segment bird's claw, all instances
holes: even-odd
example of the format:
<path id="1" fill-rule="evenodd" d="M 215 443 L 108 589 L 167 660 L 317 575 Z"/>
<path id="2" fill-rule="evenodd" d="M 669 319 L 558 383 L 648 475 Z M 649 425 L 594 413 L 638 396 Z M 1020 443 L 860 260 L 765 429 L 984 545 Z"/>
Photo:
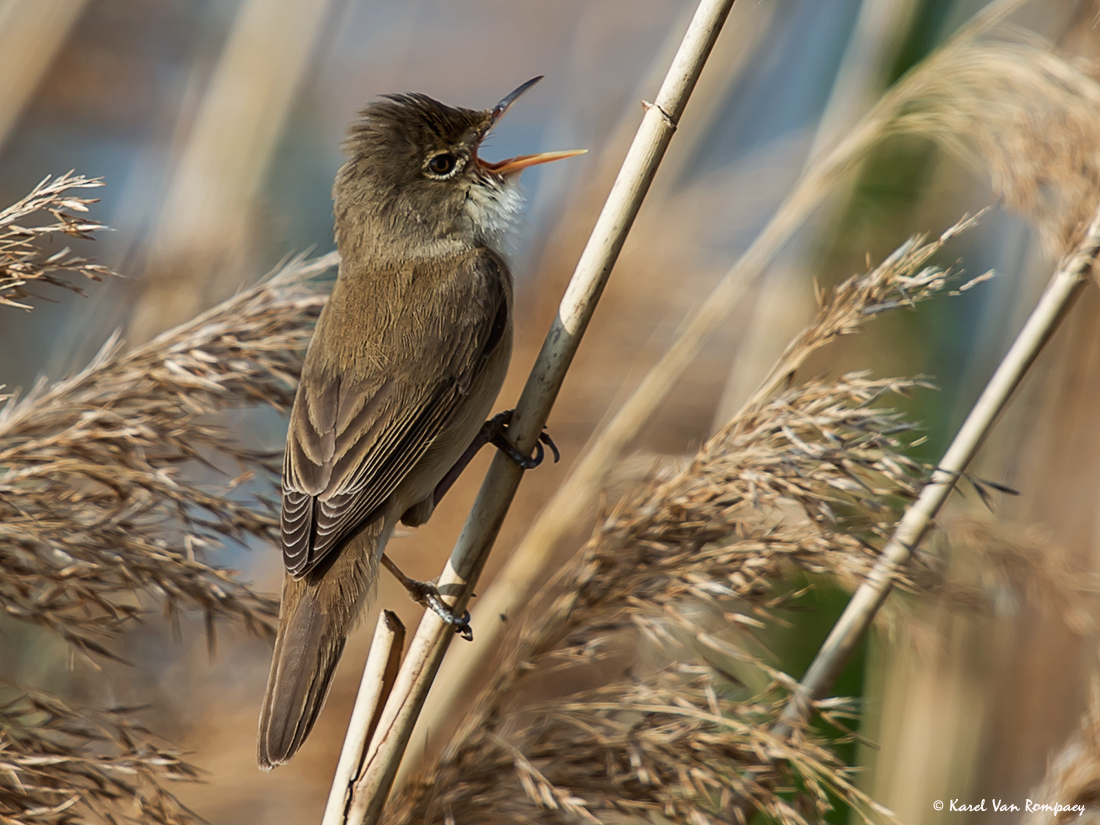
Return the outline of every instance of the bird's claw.
<path id="1" fill-rule="evenodd" d="M 436 613 L 444 622 L 452 626 L 457 634 L 467 641 L 472 641 L 473 637 L 470 621 L 471 616 L 467 609 L 460 617 L 446 604 L 436 586 L 429 582 L 413 581 L 408 591 L 415 601 Z"/>
<path id="2" fill-rule="evenodd" d="M 550 449 L 556 464 L 560 459 L 560 452 L 549 433 L 543 429 L 536 442 L 534 455 L 525 457 L 506 434 L 514 414 L 514 410 L 506 410 L 496 415 L 484 425 L 486 440 L 498 448 L 520 467 L 525 470 L 533 469 L 541 464 L 545 456 L 544 444 Z"/>

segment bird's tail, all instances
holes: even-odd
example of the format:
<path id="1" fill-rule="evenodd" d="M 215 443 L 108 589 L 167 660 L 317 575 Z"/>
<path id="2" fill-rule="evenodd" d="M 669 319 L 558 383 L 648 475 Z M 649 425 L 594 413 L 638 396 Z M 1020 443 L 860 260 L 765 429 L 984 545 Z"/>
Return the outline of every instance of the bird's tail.
<path id="1" fill-rule="evenodd" d="M 336 560 L 323 571 L 315 570 L 298 580 L 285 575 L 276 644 L 259 723 L 258 762 L 261 769 L 269 770 L 290 760 L 308 736 L 327 698 L 335 669 L 343 650 L 346 638 L 359 616 L 376 578 L 376 549 L 382 530 L 380 519 L 341 549 Z"/>

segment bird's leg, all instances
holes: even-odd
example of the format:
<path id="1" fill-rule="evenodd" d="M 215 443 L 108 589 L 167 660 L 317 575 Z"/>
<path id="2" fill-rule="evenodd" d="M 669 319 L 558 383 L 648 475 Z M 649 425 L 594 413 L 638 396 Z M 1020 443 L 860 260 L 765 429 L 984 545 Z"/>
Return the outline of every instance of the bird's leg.
<path id="1" fill-rule="evenodd" d="M 480 449 L 485 445 L 491 443 L 503 452 L 524 470 L 532 469 L 540 464 L 544 457 L 544 445 L 550 448 L 556 464 L 560 459 L 560 453 L 550 434 L 544 431 L 539 435 L 534 456 L 528 457 L 523 455 L 507 436 L 507 428 L 515 410 L 507 410 L 486 421 L 465 452 L 437 485 L 434 492 L 434 503 L 438 504 Z"/>
<path id="2" fill-rule="evenodd" d="M 411 598 L 419 604 L 434 611 L 444 622 L 453 626 L 455 631 L 467 641 L 472 641 L 472 630 L 469 623 L 470 615 L 466 610 L 462 616 L 457 616 L 443 600 L 436 586 L 432 583 L 415 580 L 405 575 L 384 552 L 381 558 L 382 563 L 408 592 Z"/>
<path id="3" fill-rule="evenodd" d="M 532 469 L 543 462 L 545 454 L 544 445 L 548 446 L 556 464 L 560 459 L 560 452 L 548 432 L 541 432 L 535 446 L 535 454 L 530 457 L 524 456 L 507 436 L 507 428 L 513 416 L 514 410 L 507 410 L 486 421 L 473 440 L 454 465 L 437 485 L 433 493 L 432 507 L 438 504 L 480 449 L 485 445 L 491 443 L 503 452 L 524 470 Z M 443 600 L 434 584 L 415 580 L 405 575 L 387 555 L 383 554 L 381 559 L 383 564 L 397 579 L 417 603 L 431 609 L 465 639 L 472 640 L 472 630 L 469 624 L 470 613 L 465 611 L 463 617 L 456 616 Z M 402 519 L 409 524 L 416 524 L 427 515 L 409 520 L 411 510 Z"/>
<path id="4" fill-rule="evenodd" d="M 483 436 L 484 426 L 462 455 L 436 486 L 433 496 L 434 504 L 438 504 L 449 490 L 480 449 L 488 441 Z"/>

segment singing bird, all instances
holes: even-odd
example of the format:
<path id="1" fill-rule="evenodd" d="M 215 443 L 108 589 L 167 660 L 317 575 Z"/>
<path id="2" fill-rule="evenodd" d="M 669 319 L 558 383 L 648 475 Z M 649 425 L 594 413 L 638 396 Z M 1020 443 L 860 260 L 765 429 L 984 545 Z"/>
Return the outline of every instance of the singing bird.
<path id="1" fill-rule="evenodd" d="M 324 703 L 346 638 L 371 594 L 388 539 L 399 522 L 412 526 L 425 523 L 446 488 L 490 432 L 499 446 L 508 447 L 506 436 L 483 427 L 502 384 L 512 349 L 513 285 L 503 248 L 522 202 L 516 183 L 523 168 L 581 153 L 576 151 L 528 155 L 490 164 L 478 156 L 479 145 L 514 101 L 540 78 L 534 78 L 487 111 L 452 107 L 421 94 L 388 95 L 364 109 L 345 143 L 347 157 L 333 185 L 335 233 L 341 261 L 337 279 L 310 342 L 291 416 L 283 464 L 281 532 L 285 571 L 277 638 L 259 725 L 258 762 L 264 770 L 287 762 L 304 743 Z"/>

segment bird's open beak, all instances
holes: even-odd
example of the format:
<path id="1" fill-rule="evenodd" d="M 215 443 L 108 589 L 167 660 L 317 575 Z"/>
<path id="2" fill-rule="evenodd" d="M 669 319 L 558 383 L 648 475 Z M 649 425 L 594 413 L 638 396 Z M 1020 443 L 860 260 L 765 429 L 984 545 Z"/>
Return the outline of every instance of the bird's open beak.
<path id="1" fill-rule="evenodd" d="M 586 149 L 549 152 L 532 155 L 523 155 L 496 162 L 487 162 L 475 156 L 476 162 L 481 168 L 499 175 L 518 173 L 527 167 L 584 154 Z M 538 76 L 524 83 L 500 101 L 491 111 L 490 129 L 501 119 L 515 101 L 544 77 Z"/>
<path id="2" fill-rule="evenodd" d="M 544 76 L 538 76 L 526 82 L 521 85 L 495 105 L 491 112 L 491 125 L 495 125 L 507 111 L 515 101 L 529 89 L 537 83 L 542 80 Z"/>
<path id="3" fill-rule="evenodd" d="M 478 158 L 477 162 L 482 168 L 500 175 L 504 175 L 519 172 L 527 167 L 584 154 L 588 150 L 581 149 L 549 152 L 532 155 L 523 155 L 496 162 L 487 162 Z"/>

